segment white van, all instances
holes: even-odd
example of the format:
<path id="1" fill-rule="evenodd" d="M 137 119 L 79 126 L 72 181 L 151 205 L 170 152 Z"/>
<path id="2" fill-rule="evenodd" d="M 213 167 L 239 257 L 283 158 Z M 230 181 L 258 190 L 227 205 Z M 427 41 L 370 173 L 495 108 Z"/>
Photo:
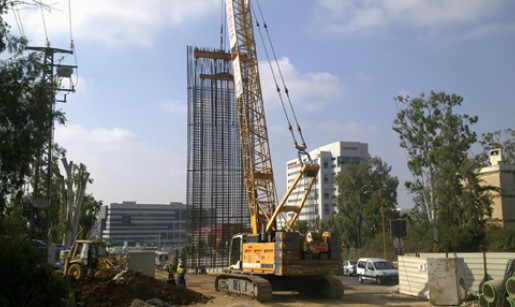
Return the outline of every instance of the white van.
<path id="1" fill-rule="evenodd" d="M 394 268 L 391 262 L 387 260 L 379 258 L 359 258 L 357 265 L 357 273 L 358 280 L 361 284 L 366 279 L 374 280 L 378 284 L 382 284 L 388 282 L 398 282 L 398 270 Z"/>
<path id="2" fill-rule="evenodd" d="M 167 252 L 161 251 L 155 251 L 155 265 L 159 267 L 165 265 L 169 260 L 169 256 Z"/>

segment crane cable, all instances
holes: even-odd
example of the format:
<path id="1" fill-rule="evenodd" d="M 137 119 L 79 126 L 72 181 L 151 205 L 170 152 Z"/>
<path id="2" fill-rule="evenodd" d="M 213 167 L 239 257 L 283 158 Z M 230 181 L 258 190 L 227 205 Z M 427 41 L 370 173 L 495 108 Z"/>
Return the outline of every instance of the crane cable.
<path id="1" fill-rule="evenodd" d="M 307 148 L 297 116 L 289 95 L 289 92 L 285 82 L 283 74 L 279 64 L 267 25 L 262 11 L 258 0 L 257 2 L 258 9 L 262 22 L 263 20 L 263 26 L 267 35 L 268 43 L 270 46 L 273 56 L 274 61 L 276 64 L 279 74 L 288 102 L 290 109 L 297 127 L 297 131 L 302 142 L 302 146 L 299 146 L 294 134 L 291 124 L 288 117 L 280 91 L 270 59 L 268 51 L 262 35 L 261 29 L 257 21 L 257 17 L 255 17 L 259 33 L 264 46 L 265 52 L 271 68 L 274 81 L 282 103 L 284 112 L 288 122 L 290 132 L 291 132 L 295 147 L 299 152 L 307 155 L 310 161 L 309 155 L 306 151 L 306 147 Z M 254 8 L 252 11 L 255 12 Z"/>
<path id="2" fill-rule="evenodd" d="M 263 47 L 267 58 L 268 60 L 268 64 L 270 68 L 276 89 L 277 92 L 281 103 L 282 108 L 288 124 L 288 128 L 291 134 L 292 138 L 296 149 L 298 146 L 292 127 L 286 107 L 282 96 L 280 87 L 278 85 L 277 79 L 272 64 L 268 50 L 264 41 L 259 22 L 258 23 L 257 19 L 255 15 L 256 23 L 260 37 L 263 43 Z"/>

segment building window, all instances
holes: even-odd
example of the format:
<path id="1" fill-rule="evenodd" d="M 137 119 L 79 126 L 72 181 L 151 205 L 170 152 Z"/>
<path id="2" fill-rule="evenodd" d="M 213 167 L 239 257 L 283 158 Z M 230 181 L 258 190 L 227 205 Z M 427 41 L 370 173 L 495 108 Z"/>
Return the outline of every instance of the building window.
<path id="1" fill-rule="evenodd" d="M 359 164 L 361 161 L 361 157 L 355 157 L 343 156 L 339 156 L 337 161 L 339 166 L 340 165 L 341 165 L 349 163 Z"/>
<path id="2" fill-rule="evenodd" d="M 131 216 L 127 214 L 123 214 L 122 217 L 122 224 L 123 226 L 127 226 L 131 224 Z"/>

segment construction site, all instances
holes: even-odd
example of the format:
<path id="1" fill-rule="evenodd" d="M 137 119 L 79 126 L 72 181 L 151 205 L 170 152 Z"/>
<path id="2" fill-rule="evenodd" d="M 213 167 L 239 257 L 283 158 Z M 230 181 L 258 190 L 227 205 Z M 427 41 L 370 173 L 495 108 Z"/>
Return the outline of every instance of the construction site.
<path id="1" fill-rule="evenodd" d="M 351 199 L 362 207 L 362 197 L 376 200 L 370 224 L 351 213 L 339 220 L 332 213 L 338 213 L 337 177 L 343 173 L 343 164 L 359 164 L 368 156 L 368 144 L 357 142 L 335 142 L 313 152 L 309 150 L 286 85 L 270 36 L 259 5 L 255 7 L 247 0 L 221 0 L 223 17 L 219 47 L 186 46 L 186 126 L 185 207 L 179 201 L 168 207 L 146 206 L 144 215 L 136 202 L 113 203 L 112 219 L 99 219 L 84 233 L 80 226 L 81 208 L 90 179 L 84 165 L 75 165 L 64 156 L 61 160 L 67 176 L 59 174 L 59 193 L 53 193 L 54 119 L 51 115 L 46 127 L 49 140 L 36 158 L 31 204 L 21 209 L 29 215 L 27 223 L 30 235 L 37 232 L 44 240 L 32 240 L 33 247 L 42 254 L 40 264 L 50 264 L 52 275 L 59 275 L 68 294 L 61 302 L 63 306 L 105 307 L 112 306 L 148 307 L 153 306 L 277 306 L 304 307 L 348 305 L 361 307 L 378 306 L 515 306 L 515 268 L 515 253 L 466 252 L 404 254 L 402 237 L 406 237 L 406 219 L 393 228 L 390 218 L 390 237 L 387 241 L 385 216 L 386 186 L 367 191 L 363 182 L 357 199 Z M 283 144 L 296 158 L 287 162 L 286 192 L 278 196 L 270 143 L 256 42 L 257 35 L 263 39 L 265 52 L 280 105 L 291 144 Z M 73 54 L 74 50 L 45 47 L 30 47 L 26 49 L 42 53 L 47 68 L 43 77 L 50 84 L 61 84 L 53 70 L 67 77 L 78 66 L 55 64 L 54 53 Z M 382 244 L 384 258 L 364 258 L 362 254 L 369 252 L 362 243 L 362 230 Z M 337 223 L 356 223 L 359 246 L 351 252 Z M 63 219 L 63 225 L 52 224 L 52 202 L 64 202 L 54 215 Z M 113 246 L 102 236 L 106 226 L 117 238 Z M 352 151 L 353 156 L 332 156 L 328 148 Z M 399 217 L 396 199 L 390 201 L 390 217 Z M 129 240 L 129 235 L 152 242 L 148 247 Z M 53 243 L 52 236 L 63 230 L 62 244 Z M 354 274 L 344 270 L 344 261 L 350 263 L 352 256 Z M 118 136 L 132 142 L 133 134 L 116 131 Z M 76 90 L 51 87 L 53 95 Z M 44 223 L 34 226 L 35 215 L 45 215 Z M 55 112 L 56 98 L 52 97 L 48 112 Z M 374 266 L 375 261 L 388 264 L 384 270 Z M 396 191 L 398 183 L 396 176 L 390 188 Z M 387 242 L 394 242 L 395 250 L 387 246 Z M 93 228 L 99 229 L 100 235 L 93 235 Z M 138 230 L 127 227 L 138 224 Z M 52 199 L 54 194 L 63 199 Z"/>
<path id="2" fill-rule="evenodd" d="M 187 88 L 188 92 L 187 133 L 188 138 L 186 231 L 187 246 L 164 266 L 164 270 L 182 270 L 183 262 L 189 273 L 199 274 L 216 273 L 216 279 L 210 281 L 217 292 L 242 296 L 262 302 L 271 302 L 275 291 L 291 291 L 325 299 L 339 300 L 343 294 L 343 283 L 334 276 L 341 275 L 341 250 L 338 236 L 326 231 L 313 230 L 305 234 L 292 230 L 301 212 L 319 171 L 319 166 L 311 160 L 297 118 L 291 115 L 298 129 L 295 133 L 288 118 L 288 112 L 294 112 L 291 102 L 284 109 L 292 134 L 293 144 L 299 158 L 300 167 L 285 196 L 277 203 L 276 192 L 258 66 L 250 2 L 226 1 L 225 6 L 231 52 L 221 49 L 187 47 Z M 145 281 L 144 275 L 154 277 L 154 266 L 149 266 L 153 253 L 147 258 L 144 252 L 127 252 L 122 260 L 125 270 L 111 279 L 89 283 L 84 277 L 89 266 L 90 252 L 95 249 L 96 263 L 95 279 L 112 272 L 118 267 L 106 258 L 101 258 L 101 242 L 78 241 L 69 252 L 64 265 L 64 275 L 79 281 L 75 299 L 89 306 L 125 305 L 136 298 L 145 300 L 152 297 L 145 289 L 155 289 L 153 295 L 169 304 L 205 303 L 209 298 L 163 281 Z M 289 194 L 301 195 L 296 202 L 288 203 Z M 83 258 L 87 250 L 88 262 L 76 260 L 79 256 Z M 133 294 L 119 296 L 110 291 Z M 122 290 L 120 285 L 135 287 Z M 137 260 L 141 255 L 148 260 Z M 143 274 L 129 273 L 140 270 Z M 95 305 L 95 299 L 103 305 Z"/>

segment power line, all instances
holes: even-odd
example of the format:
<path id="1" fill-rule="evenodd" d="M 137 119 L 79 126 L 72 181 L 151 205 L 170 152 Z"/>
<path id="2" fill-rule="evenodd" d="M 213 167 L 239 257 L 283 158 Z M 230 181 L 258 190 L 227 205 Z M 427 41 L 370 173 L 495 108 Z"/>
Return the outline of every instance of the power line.
<path id="1" fill-rule="evenodd" d="M 43 10 L 43 0 L 39 1 L 41 2 L 37 2 L 39 5 L 41 13 L 43 26 L 45 35 L 46 42 L 46 46 L 49 47 L 50 47 L 50 42 L 48 38 L 48 34 L 46 24 L 45 18 Z"/>
<path id="2" fill-rule="evenodd" d="M 74 49 L 73 39 L 72 22 L 71 5 L 71 0 L 68 0 L 68 12 L 69 26 L 70 44 L 70 49 Z"/>
<path id="3" fill-rule="evenodd" d="M 76 77 L 75 84 L 70 76 L 70 80 L 72 88 L 75 88 L 78 84 L 78 79 L 79 81 L 78 74 L 78 65 L 77 54 L 74 41 L 73 34 L 72 12 L 71 5 L 71 0 L 68 0 L 68 11 L 69 19 L 68 17 L 69 22 L 69 26 L 70 44 L 70 48 L 74 57 L 75 65 L 75 75 Z"/>
<path id="4" fill-rule="evenodd" d="M 18 7 L 17 3 L 16 2 L 12 2 L 11 4 L 14 17 L 21 37 L 24 38 L 25 36 L 24 30 Z"/>

